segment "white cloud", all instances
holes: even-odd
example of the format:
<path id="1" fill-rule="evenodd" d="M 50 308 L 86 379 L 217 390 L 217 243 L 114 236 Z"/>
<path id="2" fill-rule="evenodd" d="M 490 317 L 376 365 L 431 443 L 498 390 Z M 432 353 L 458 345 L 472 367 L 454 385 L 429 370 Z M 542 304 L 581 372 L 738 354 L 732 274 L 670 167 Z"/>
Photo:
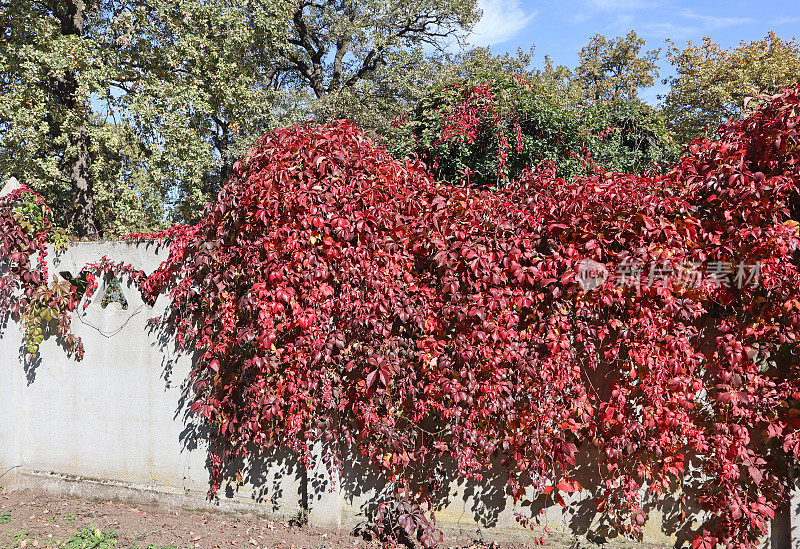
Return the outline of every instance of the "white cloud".
<path id="1" fill-rule="evenodd" d="M 781 17 L 776 20 L 775 20 L 773 24 L 778 25 L 784 25 L 800 23 L 800 17 Z"/>
<path id="2" fill-rule="evenodd" d="M 622 11 L 630 11 L 649 8 L 656 7 L 657 3 L 641 0 L 586 0 L 587 7 L 596 11 L 611 11 L 615 12 Z"/>
<path id="3" fill-rule="evenodd" d="M 653 23 L 644 25 L 644 29 L 652 35 L 678 39 L 682 39 L 694 37 L 710 31 L 728 27 L 753 23 L 755 21 L 750 18 L 737 18 L 702 15 L 688 9 L 680 12 L 679 16 L 685 20 L 687 20 L 687 24 L 675 23 Z"/>
<path id="4" fill-rule="evenodd" d="M 582 8 L 572 13 L 569 19 L 574 24 L 581 24 L 595 17 L 599 14 L 619 14 L 619 16 L 632 20 L 633 18 L 629 13 L 639 10 L 659 8 L 662 3 L 650 0 L 583 0 L 582 4 Z M 616 26 L 623 22 L 618 17 Z"/>
<path id="5" fill-rule="evenodd" d="M 651 23 L 644 25 L 644 30 L 649 34 L 656 37 L 663 37 L 668 38 L 681 39 L 694 36 L 702 32 L 701 28 L 694 26 L 681 25 L 664 22 L 662 23 Z"/>
<path id="6" fill-rule="evenodd" d="M 750 18 L 738 18 L 724 17 L 701 15 L 687 9 L 682 11 L 681 14 L 684 18 L 700 21 L 703 27 L 708 30 L 740 25 L 754 22 L 754 20 Z"/>
<path id="7" fill-rule="evenodd" d="M 478 5 L 483 13 L 481 20 L 476 24 L 468 38 L 469 43 L 478 46 L 486 46 L 498 44 L 509 40 L 526 27 L 538 12 L 525 13 L 520 4 L 519 0 L 478 0 Z"/>

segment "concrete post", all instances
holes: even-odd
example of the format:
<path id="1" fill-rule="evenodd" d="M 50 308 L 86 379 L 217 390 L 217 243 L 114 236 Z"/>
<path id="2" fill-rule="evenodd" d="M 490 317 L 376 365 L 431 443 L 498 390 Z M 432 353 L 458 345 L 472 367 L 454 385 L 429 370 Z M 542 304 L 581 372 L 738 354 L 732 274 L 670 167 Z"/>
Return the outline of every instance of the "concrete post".
<path id="1" fill-rule="evenodd" d="M 770 549 L 792 549 L 792 523 L 791 502 L 785 502 L 776 510 L 775 517 L 771 524 L 770 541 Z"/>

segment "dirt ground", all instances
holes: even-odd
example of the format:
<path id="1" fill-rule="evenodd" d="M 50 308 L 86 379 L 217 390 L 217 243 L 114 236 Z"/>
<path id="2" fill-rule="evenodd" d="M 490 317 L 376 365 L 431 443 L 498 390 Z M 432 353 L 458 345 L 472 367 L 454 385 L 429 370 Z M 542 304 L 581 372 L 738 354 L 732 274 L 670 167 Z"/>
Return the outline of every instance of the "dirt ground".
<path id="1" fill-rule="evenodd" d="M 254 549 L 267 548 L 290 549 L 365 549 L 381 547 L 379 543 L 342 532 L 330 532 L 249 515 L 234 515 L 185 511 L 159 507 L 148 507 L 108 501 L 98 501 L 46 494 L 26 490 L 0 494 L 0 548 L 125 549 L 219 549 L 235 547 Z M 522 549 L 534 545 L 508 544 L 493 547 Z M 488 546 L 466 542 L 458 547 L 484 548 Z M 545 542 L 544 547 L 565 547 Z M 453 547 L 446 540 L 440 547 Z"/>

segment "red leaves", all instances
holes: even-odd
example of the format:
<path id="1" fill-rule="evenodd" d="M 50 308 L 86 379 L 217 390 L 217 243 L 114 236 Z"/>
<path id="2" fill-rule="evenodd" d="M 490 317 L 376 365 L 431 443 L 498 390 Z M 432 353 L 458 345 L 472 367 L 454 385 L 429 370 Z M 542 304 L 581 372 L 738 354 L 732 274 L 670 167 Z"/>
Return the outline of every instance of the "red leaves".
<path id="1" fill-rule="evenodd" d="M 311 321 L 310 317 L 306 316 L 301 316 L 297 319 L 297 323 L 303 331 L 307 331 L 310 327 L 311 325 Z"/>
<path id="2" fill-rule="evenodd" d="M 372 388 L 376 381 L 378 377 L 380 370 L 376 370 L 369 373 L 366 378 L 367 388 Z"/>
<path id="3" fill-rule="evenodd" d="M 552 165 L 528 172 L 499 191 L 464 189 L 434 183 L 420 162 L 394 160 L 346 122 L 281 130 L 267 135 L 243 161 L 198 225 L 162 234 L 172 240 L 170 257 L 151 277 L 104 260 L 88 268 L 92 273 L 125 272 L 151 301 L 164 289 L 172 300 L 166 321 L 183 349 L 203 354 L 190 379 L 196 401 L 194 407 L 234 456 L 280 443 L 306 458 L 314 440 L 352 444 L 407 491 L 393 518 L 431 544 L 431 524 L 419 507 L 439 480 L 433 460 L 447 452 L 463 477 L 475 477 L 498 455 L 510 470 L 512 494 L 524 496 L 524 478 L 563 505 L 562 494 L 582 491 L 572 476 L 578 455 L 595 445 L 600 450 L 599 509 L 615 516 L 619 529 L 635 535 L 645 522 L 643 494 L 659 495 L 684 483 L 688 462 L 699 474 L 692 478 L 696 501 L 710 516 L 693 547 L 756 542 L 786 490 L 784 474 L 762 444 L 765 433 L 791 454 L 800 453 L 800 380 L 796 379 L 798 311 L 791 301 L 800 294 L 797 139 L 784 131 L 797 117 L 797 96 L 783 95 L 748 120 L 723 127 L 719 141 L 697 140 L 670 174 L 652 177 L 600 172 L 571 182 L 557 179 Z M 0 246 L 16 265 L 13 287 L 34 293 L 38 279 L 29 263 L 39 240 L 18 241 L 19 225 L 0 207 Z M 686 269 L 726 263 L 760 264 L 758 285 L 721 288 L 709 277 L 687 280 Z M 576 267 L 586 258 L 609 269 L 609 280 L 585 290 L 576 280 Z M 676 278 L 646 284 L 652 265 L 674 264 Z M 461 124 L 452 133 L 470 139 L 472 125 Z M 215 455 L 214 489 L 225 462 Z M 480 109 L 489 98 L 478 94 L 469 109 Z M 420 482 L 411 470 L 432 472 Z"/>
<path id="4" fill-rule="evenodd" d="M 702 533 L 694 537 L 692 544 L 693 549 L 714 549 L 719 539 L 709 534 L 708 530 L 703 530 Z"/>
<path id="5" fill-rule="evenodd" d="M 581 485 L 575 480 L 562 479 L 555 486 L 556 489 L 566 493 L 580 492 L 582 489 Z"/>
<path id="6" fill-rule="evenodd" d="M 50 334 L 57 336 L 59 344 L 70 354 L 80 360 L 83 356 L 83 347 L 80 339 L 71 332 L 70 317 L 77 304 L 73 289 L 68 281 L 61 281 L 55 276 L 49 282 L 46 261 L 48 252 L 47 243 L 51 237 L 52 213 L 39 196 L 24 186 L 0 198 L 0 291 L 0 323 L 7 313 L 18 315 L 23 329 L 23 340 L 22 355 L 32 357 L 38 353 L 39 344 Z M 38 256 L 36 261 L 31 260 L 34 255 Z"/>

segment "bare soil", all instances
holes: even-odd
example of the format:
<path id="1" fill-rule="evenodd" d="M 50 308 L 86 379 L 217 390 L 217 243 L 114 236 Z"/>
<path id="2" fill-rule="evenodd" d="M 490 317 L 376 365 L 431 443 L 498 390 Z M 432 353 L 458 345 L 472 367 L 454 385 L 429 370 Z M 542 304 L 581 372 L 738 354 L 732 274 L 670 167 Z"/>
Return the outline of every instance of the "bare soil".
<path id="1" fill-rule="evenodd" d="M 0 494 L 0 548 L 56 548 L 103 549 L 114 547 L 121 549 L 135 548 L 146 549 L 219 549 L 235 547 L 254 549 L 270 548 L 287 549 L 365 549 L 381 547 L 379 542 L 342 532 L 326 531 L 246 514 L 237 515 L 179 510 L 162 507 L 135 506 L 130 504 L 108 501 L 97 501 L 25 490 Z M 88 529 L 96 535 L 85 545 L 75 541 L 77 534 Z M 495 547 L 522 549 L 534 545 L 504 544 Z M 468 542 L 458 545 L 477 549 L 488 546 Z M 545 540 L 545 547 L 566 547 L 561 545 L 548 545 Z M 445 541 L 442 547 L 451 546 Z"/>

